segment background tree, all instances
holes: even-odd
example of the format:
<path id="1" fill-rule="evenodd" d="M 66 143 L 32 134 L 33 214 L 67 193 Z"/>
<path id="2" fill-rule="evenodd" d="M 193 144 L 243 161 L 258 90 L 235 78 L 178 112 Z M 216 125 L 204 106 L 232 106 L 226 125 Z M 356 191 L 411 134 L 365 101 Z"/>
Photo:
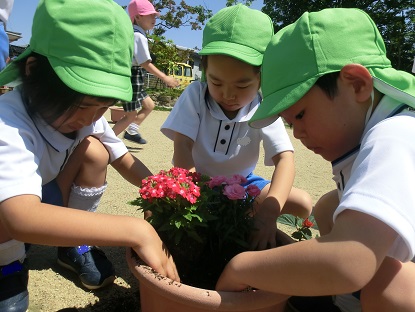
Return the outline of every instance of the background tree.
<path id="1" fill-rule="evenodd" d="M 177 48 L 173 41 L 167 39 L 163 36 L 158 36 L 153 34 L 148 36 L 149 38 L 149 49 L 151 52 L 152 57 L 152 61 L 159 69 L 163 71 L 167 74 L 169 71 L 172 72 L 177 68 L 176 63 L 187 63 L 188 60 L 190 60 L 190 56 L 193 51 L 190 49 L 183 50 Z"/>
<path id="2" fill-rule="evenodd" d="M 152 3 L 157 11 L 161 13 L 160 17 L 157 19 L 157 23 L 149 37 L 153 40 L 149 43 L 150 50 L 155 57 L 154 61 L 157 66 L 166 72 L 169 70 L 174 70 L 175 63 L 180 62 L 186 63 L 189 59 L 194 50 L 199 50 L 199 47 L 193 47 L 187 50 L 183 50 L 177 49 L 172 41 L 165 38 L 164 34 L 168 29 L 185 27 L 189 27 L 193 30 L 201 30 L 209 18 L 213 15 L 211 10 L 207 6 L 199 5 L 194 6 L 188 5 L 186 1 L 182 0 L 179 2 L 172 0 L 153 0 Z M 249 6 L 252 4 L 253 0 L 226 0 L 226 6 L 230 6 L 241 2 Z"/>
<path id="3" fill-rule="evenodd" d="M 298 0 L 294 3 L 290 0 L 264 0 L 264 6 L 262 11 L 270 16 L 274 23 L 275 30 L 277 31 L 283 27 L 295 21 L 306 11 L 317 11 L 326 8 L 334 8 L 338 7 L 349 8 L 355 7 L 363 10 L 368 13 L 377 25 L 382 36 L 385 42 L 388 57 L 395 68 L 411 72 L 413 62 L 415 55 L 415 11 L 414 0 L 380 0 L 376 1 L 360 0 Z"/>

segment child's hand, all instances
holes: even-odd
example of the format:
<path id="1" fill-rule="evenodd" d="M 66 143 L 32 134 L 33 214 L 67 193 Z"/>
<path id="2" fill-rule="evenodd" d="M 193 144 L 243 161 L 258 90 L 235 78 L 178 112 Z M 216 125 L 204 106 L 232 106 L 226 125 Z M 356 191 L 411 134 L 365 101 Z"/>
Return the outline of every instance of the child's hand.
<path id="1" fill-rule="evenodd" d="M 133 249 L 141 259 L 149 266 L 157 272 L 175 281 L 180 282 L 180 278 L 178 273 L 174 262 L 172 257 L 152 226 L 146 222 L 149 228 L 141 232 L 146 233 L 140 239 L 141 243 L 133 248 Z"/>
<path id="2" fill-rule="evenodd" d="M 276 208 L 272 202 L 265 199 L 259 208 L 254 216 L 254 226 L 255 230 L 251 232 L 250 239 L 250 250 L 262 250 L 276 247 L 276 237 L 277 229 L 276 222 L 277 216 L 275 212 Z"/>
<path id="3" fill-rule="evenodd" d="M 173 88 L 178 87 L 180 85 L 179 81 L 175 78 L 170 76 L 166 76 L 164 80 L 164 82 L 168 87 Z"/>

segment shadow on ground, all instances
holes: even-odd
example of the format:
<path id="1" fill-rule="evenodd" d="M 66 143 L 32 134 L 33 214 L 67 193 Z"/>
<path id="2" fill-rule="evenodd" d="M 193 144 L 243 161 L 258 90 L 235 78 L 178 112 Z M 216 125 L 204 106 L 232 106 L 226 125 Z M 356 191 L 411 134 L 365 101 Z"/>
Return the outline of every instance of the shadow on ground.
<path id="1" fill-rule="evenodd" d="M 85 289 L 80 282 L 76 274 L 59 266 L 56 261 L 57 253 L 57 248 L 55 247 L 32 245 L 27 253 L 29 270 L 29 297 L 31 293 L 30 287 L 35 287 L 39 286 L 34 279 L 49 279 L 49 285 L 50 289 L 46 289 L 39 294 L 36 294 L 37 298 L 30 298 L 29 312 L 39 312 L 48 311 L 73 312 L 77 311 L 82 312 L 100 311 L 117 312 L 140 312 L 140 303 L 138 287 L 138 282 L 129 270 L 125 258 L 125 249 L 120 247 L 104 247 L 103 249 L 108 257 L 114 265 L 117 277 L 115 283 L 105 288 L 93 291 Z M 85 295 L 93 298 L 85 302 Z M 63 297 L 61 299 L 57 298 L 59 296 Z M 42 296 L 45 298 L 38 298 Z"/>

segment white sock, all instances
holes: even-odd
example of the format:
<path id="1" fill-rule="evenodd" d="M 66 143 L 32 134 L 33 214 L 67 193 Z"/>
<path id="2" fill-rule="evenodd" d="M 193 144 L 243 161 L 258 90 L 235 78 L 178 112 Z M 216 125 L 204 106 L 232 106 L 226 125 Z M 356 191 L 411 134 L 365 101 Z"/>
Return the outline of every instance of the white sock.
<path id="1" fill-rule="evenodd" d="M 104 192 L 107 187 L 106 181 L 103 186 L 99 187 L 85 188 L 78 186 L 74 184 L 72 185 L 71 190 L 69 197 L 68 203 L 68 207 L 77 209 L 87 211 L 95 212 L 99 204 L 101 198 Z"/>
<path id="2" fill-rule="evenodd" d="M 4 243 L 0 244 L 0 266 L 3 266 L 11 263 L 17 260 L 18 260 L 23 263 L 24 260 L 26 256 L 24 243 L 13 239 Z"/>
<path id="3" fill-rule="evenodd" d="M 128 134 L 133 135 L 139 134 L 138 129 L 139 131 L 139 125 L 135 124 L 136 123 L 131 123 L 128 127 L 126 131 L 127 131 Z"/>

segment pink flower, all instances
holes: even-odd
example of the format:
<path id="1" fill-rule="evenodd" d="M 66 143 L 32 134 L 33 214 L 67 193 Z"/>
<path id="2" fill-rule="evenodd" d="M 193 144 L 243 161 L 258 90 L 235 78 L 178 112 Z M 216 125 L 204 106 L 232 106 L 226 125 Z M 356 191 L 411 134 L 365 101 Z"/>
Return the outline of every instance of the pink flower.
<path id="1" fill-rule="evenodd" d="M 246 188 L 246 192 L 249 193 L 247 194 L 253 197 L 257 197 L 259 194 L 260 196 L 261 190 L 255 185 L 252 184 L 250 185 Z"/>
<path id="2" fill-rule="evenodd" d="M 244 176 L 237 174 L 234 175 L 230 177 L 226 178 L 226 182 L 228 185 L 237 184 L 242 184 L 247 182 L 247 180 Z"/>
<path id="3" fill-rule="evenodd" d="M 216 177 L 212 177 L 208 183 L 209 188 L 214 188 L 214 187 L 222 185 L 227 179 L 225 176 L 214 176 Z"/>
<path id="4" fill-rule="evenodd" d="M 224 188 L 223 194 L 232 200 L 244 199 L 246 194 L 245 192 L 245 188 L 239 184 L 234 184 L 230 185 L 226 185 Z"/>

